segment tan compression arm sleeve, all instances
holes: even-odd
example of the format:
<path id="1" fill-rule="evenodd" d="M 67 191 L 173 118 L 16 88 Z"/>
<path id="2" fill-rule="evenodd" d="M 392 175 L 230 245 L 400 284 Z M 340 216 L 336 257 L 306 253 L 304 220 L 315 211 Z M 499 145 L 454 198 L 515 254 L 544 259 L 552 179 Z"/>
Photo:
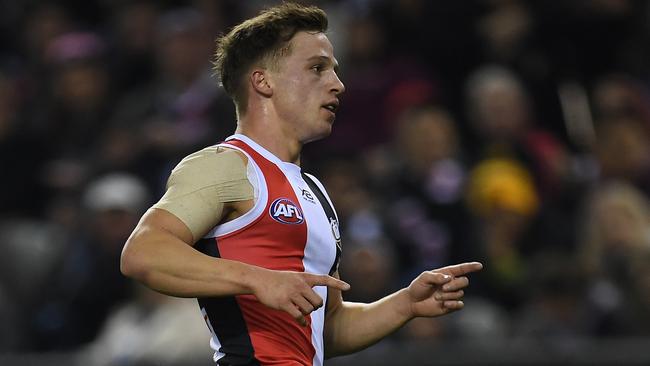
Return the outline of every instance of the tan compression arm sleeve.
<path id="1" fill-rule="evenodd" d="M 152 208 L 164 209 L 179 218 L 190 230 L 195 241 L 199 240 L 210 230 L 222 220 L 224 203 L 254 199 L 253 187 L 247 177 L 246 159 L 235 150 L 212 146 L 192 154 L 183 159 L 173 170 L 168 180 L 166 193 Z"/>

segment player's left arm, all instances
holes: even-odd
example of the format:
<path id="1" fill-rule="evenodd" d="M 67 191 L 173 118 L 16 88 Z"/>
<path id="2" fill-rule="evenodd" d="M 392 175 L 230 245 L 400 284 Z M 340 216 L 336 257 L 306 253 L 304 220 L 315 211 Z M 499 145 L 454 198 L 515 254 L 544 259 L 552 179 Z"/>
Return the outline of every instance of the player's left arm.
<path id="1" fill-rule="evenodd" d="M 325 355 L 330 357 L 352 353 L 370 346 L 398 329 L 410 320 L 416 317 L 434 317 L 443 315 L 463 308 L 464 288 L 468 286 L 469 281 L 466 275 L 481 269 L 483 264 L 476 262 L 471 262 L 446 267 L 421 273 L 409 286 L 370 304 L 346 302 L 342 300 L 341 290 L 329 288 L 324 331 Z M 337 272 L 334 277 L 339 277 Z"/>

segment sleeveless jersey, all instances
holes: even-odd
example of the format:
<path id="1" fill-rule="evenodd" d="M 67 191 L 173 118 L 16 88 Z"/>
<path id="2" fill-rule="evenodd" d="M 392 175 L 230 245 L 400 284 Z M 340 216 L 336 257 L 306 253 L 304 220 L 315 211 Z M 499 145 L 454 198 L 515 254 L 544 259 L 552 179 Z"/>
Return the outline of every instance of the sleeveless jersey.
<path id="1" fill-rule="evenodd" d="M 235 149 L 248 156 L 249 178 L 256 191 L 254 207 L 242 216 L 217 226 L 196 244 L 196 248 L 209 255 L 238 261 L 274 270 L 298 271 L 319 274 L 330 274 L 335 270 L 340 253 L 340 240 L 337 220 L 323 186 L 313 176 L 306 176 L 297 165 L 284 162 L 246 136 L 234 134 L 221 145 Z M 227 297 L 197 299 L 205 320 L 212 334 L 210 345 L 215 350 L 214 359 L 218 365 L 322 365 L 324 356 L 323 343 L 323 331 L 326 306 L 321 307 L 306 317 L 308 325 L 303 328 L 286 312 L 271 309 L 262 304 L 251 294 Z M 327 288 L 324 286 L 317 286 L 313 290 L 327 302 Z"/>

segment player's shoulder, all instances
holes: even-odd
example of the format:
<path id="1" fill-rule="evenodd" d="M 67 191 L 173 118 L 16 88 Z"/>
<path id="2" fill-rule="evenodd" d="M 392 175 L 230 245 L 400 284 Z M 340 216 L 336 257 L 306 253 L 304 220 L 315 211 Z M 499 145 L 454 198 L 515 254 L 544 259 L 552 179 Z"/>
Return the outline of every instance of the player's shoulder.
<path id="1" fill-rule="evenodd" d="M 224 180 L 239 178 L 246 175 L 247 165 L 247 159 L 245 155 L 236 150 L 218 145 L 214 145 L 205 148 L 188 155 L 181 160 L 172 171 L 170 177 L 170 182 L 191 180 L 194 181 L 206 181 L 212 184 Z"/>
<path id="2" fill-rule="evenodd" d="M 241 163 L 244 164 L 247 162 L 247 157 L 242 153 L 234 149 L 221 145 L 214 145 L 202 149 L 188 155 L 182 159 L 179 165 L 194 164 L 209 164 L 227 162 Z"/>
<path id="3" fill-rule="evenodd" d="M 245 168 L 247 163 L 247 157 L 242 153 L 236 150 L 218 145 L 210 146 L 190 154 L 183 158 L 173 170 L 172 174 L 178 171 L 200 171 L 204 169 L 226 168 L 230 169 L 237 168 Z"/>

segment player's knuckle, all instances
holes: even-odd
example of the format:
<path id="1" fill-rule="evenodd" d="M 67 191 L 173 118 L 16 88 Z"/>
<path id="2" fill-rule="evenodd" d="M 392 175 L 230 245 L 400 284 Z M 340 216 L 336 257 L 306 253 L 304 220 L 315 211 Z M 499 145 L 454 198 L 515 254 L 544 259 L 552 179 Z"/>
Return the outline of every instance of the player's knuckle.
<path id="1" fill-rule="evenodd" d="M 291 314 L 298 319 L 303 317 L 302 313 L 299 309 L 295 307 L 291 307 Z"/>
<path id="2" fill-rule="evenodd" d="M 312 287 L 308 284 L 307 283 L 303 283 L 300 287 L 300 294 L 301 294 L 305 295 L 312 291 Z"/>
<path id="3" fill-rule="evenodd" d="M 292 284 L 291 288 L 294 293 L 298 293 L 303 291 L 305 287 L 307 287 L 308 286 L 306 282 L 302 281 L 297 281 L 293 283 Z"/>
<path id="4" fill-rule="evenodd" d="M 289 295 L 283 298 L 282 301 L 284 303 L 288 305 L 286 306 L 291 306 L 295 301 L 297 297 L 293 294 L 291 295 Z"/>
<path id="5" fill-rule="evenodd" d="M 335 282 L 334 279 L 329 276 L 325 275 L 320 275 L 318 278 L 319 282 L 323 284 L 331 284 Z"/>

